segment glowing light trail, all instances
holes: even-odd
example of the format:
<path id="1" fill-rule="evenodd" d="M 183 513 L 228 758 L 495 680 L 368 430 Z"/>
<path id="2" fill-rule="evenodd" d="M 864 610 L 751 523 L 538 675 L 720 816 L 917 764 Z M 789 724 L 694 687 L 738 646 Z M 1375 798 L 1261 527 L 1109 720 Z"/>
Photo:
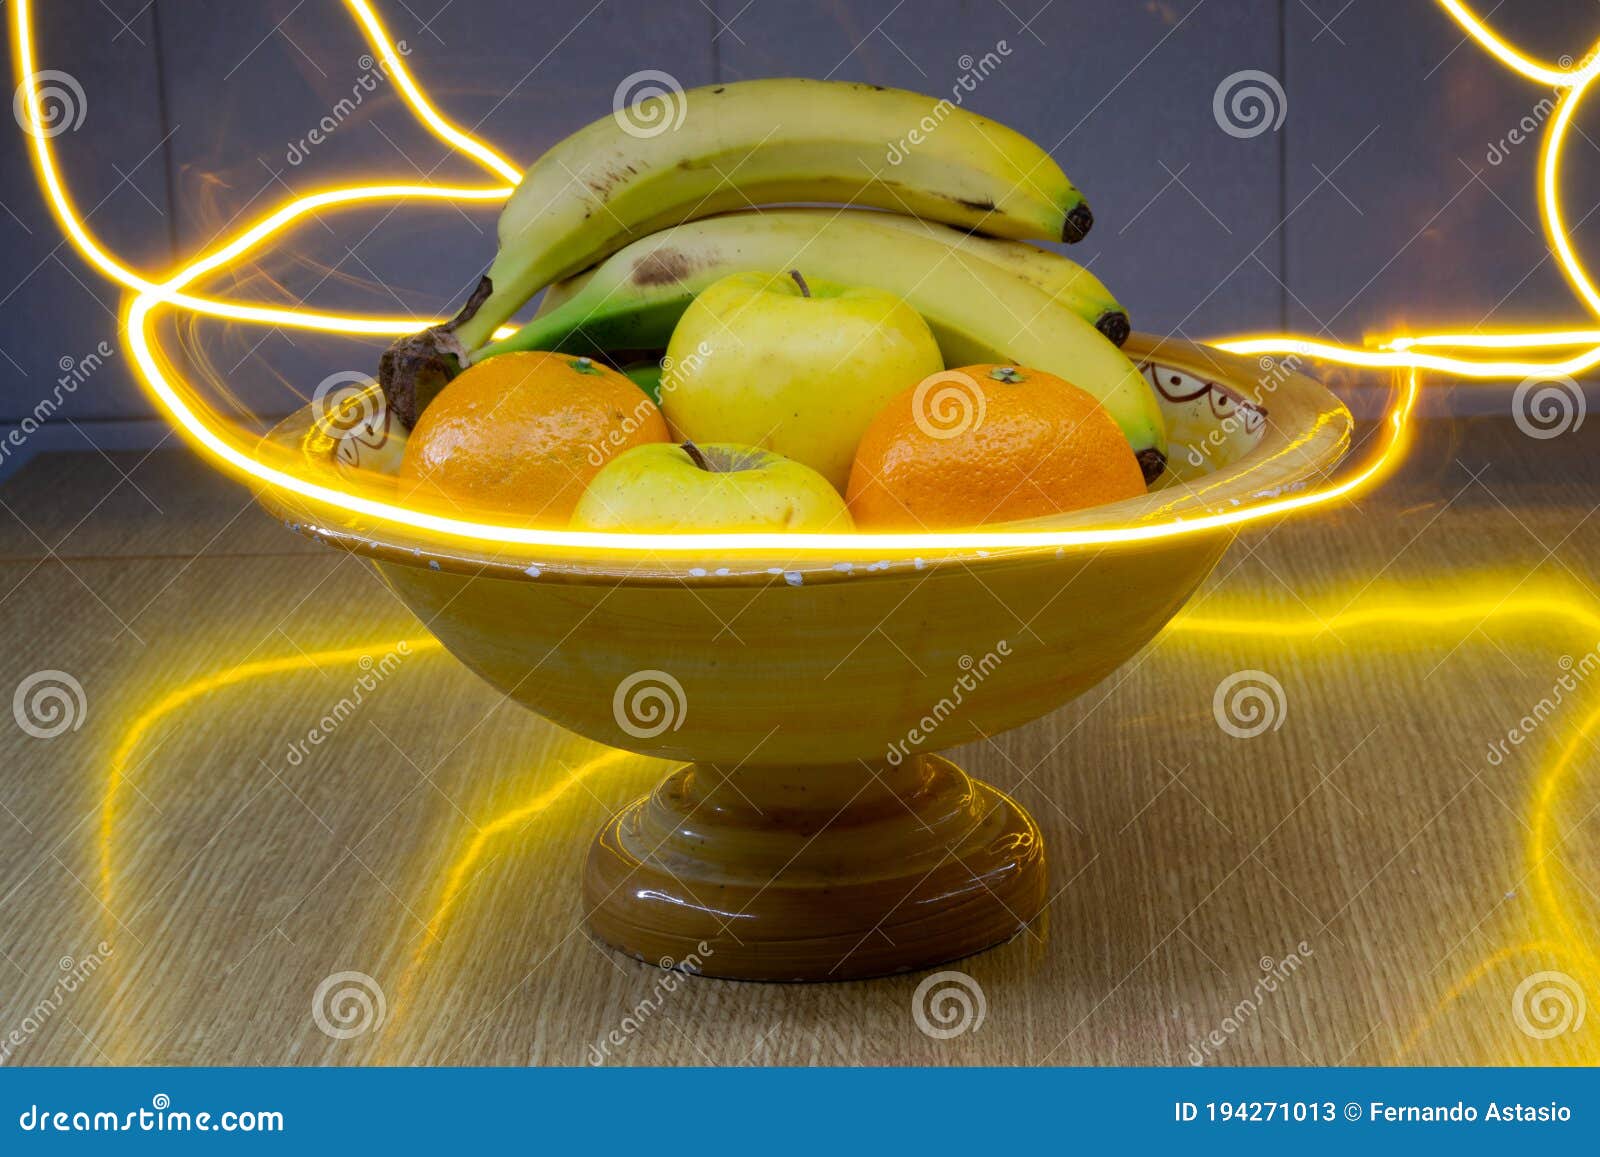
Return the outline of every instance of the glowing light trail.
<path id="1" fill-rule="evenodd" d="M 1587 648 L 1600 630 L 1600 608 L 1583 591 L 1555 586 L 1505 598 L 1503 578 L 1489 573 L 1463 578 L 1467 590 L 1482 590 L 1482 596 L 1453 602 L 1413 597 L 1381 597 L 1336 609 L 1313 608 L 1281 614 L 1263 613 L 1253 608 L 1235 613 L 1183 613 L 1166 628 L 1170 633 L 1214 638 L 1243 637 L 1310 641 L 1342 631 L 1372 631 L 1372 644 L 1392 643 L 1404 631 L 1403 645 L 1458 639 L 1450 628 L 1467 627 L 1469 637 L 1485 625 L 1530 622 L 1568 631 Z M 1461 975 L 1405 1038 L 1398 1057 L 1410 1054 L 1443 1012 L 1502 965 L 1522 955 L 1540 954 L 1564 958 L 1591 976 L 1600 977 L 1600 956 L 1593 931 L 1576 914 L 1578 909 L 1549 872 L 1549 863 L 1562 838 L 1555 822 L 1576 774 L 1593 766 L 1596 735 L 1600 735 L 1600 710 L 1592 711 L 1540 769 L 1529 798 L 1524 852 L 1535 910 L 1551 935 L 1497 950 Z M 162 721 L 219 691 L 260 679 L 355 663 L 363 657 L 394 651 L 404 642 L 412 655 L 438 650 L 438 641 L 426 636 L 304 654 L 298 653 L 246 663 L 206 674 L 167 691 L 131 720 L 112 754 L 101 806 L 100 845 L 101 899 L 109 910 L 114 876 L 113 836 L 120 818 L 120 800 L 133 768 Z M 644 757 L 608 749 L 563 774 L 530 799 L 501 812 L 470 834 L 443 873 L 434 908 L 400 985 L 396 1009 L 407 1007 L 421 972 L 462 897 L 479 874 L 481 862 L 497 843 L 520 833 L 585 780 Z"/>
<path id="2" fill-rule="evenodd" d="M 1600 67 L 1600 56 L 1592 56 L 1584 62 L 1582 68 L 1552 67 L 1522 54 L 1486 25 L 1460 0 L 1438 0 L 1441 5 L 1472 38 L 1509 68 L 1532 80 L 1558 88 L 1572 87 L 1592 78 Z"/>
<path id="3" fill-rule="evenodd" d="M 436 108 L 415 82 L 394 46 L 394 42 L 367 0 L 345 0 L 374 49 L 380 55 L 411 108 L 422 122 L 441 140 L 476 160 L 485 167 L 514 186 L 521 182 L 521 172 L 492 147 L 452 125 Z"/>
<path id="4" fill-rule="evenodd" d="M 193 261 L 159 284 L 119 263 L 90 233 L 62 181 L 41 117 L 35 78 L 35 49 L 29 0 L 13 0 L 17 71 L 26 93 L 35 163 L 51 207 L 69 237 L 103 274 L 139 292 L 124 318 L 126 336 L 147 387 L 187 435 L 224 464 L 257 482 L 322 504 L 451 537 L 519 546 L 595 548 L 617 551 L 703 550 L 708 536 L 598 534 L 534 530 L 438 516 L 347 493 L 267 465 L 255 457 L 253 446 L 231 441 L 191 407 L 166 378 L 148 332 L 149 316 L 162 305 L 244 322 L 371 336 L 410 332 L 431 319 L 337 315 L 211 299 L 182 292 L 194 281 L 231 263 L 302 216 L 317 209 L 404 198 L 488 202 L 505 199 L 520 174 L 499 152 L 449 122 L 418 87 L 368 0 L 344 0 L 391 73 L 409 107 L 430 133 L 512 184 L 487 188 L 381 185 L 328 189 L 296 200 L 254 222 L 232 240 Z M 1307 493 L 1209 516 L 1162 524 L 1069 531 L 976 532 L 942 535 L 716 535 L 719 550 L 908 550 L 959 547 L 1097 546 L 1214 531 L 1336 500 L 1384 476 L 1404 445 L 1403 432 L 1417 389 L 1415 370 L 1428 369 L 1479 379 L 1579 373 L 1600 363 L 1600 346 L 1559 362 L 1472 361 L 1403 349 L 1361 350 L 1289 336 L 1243 338 L 1217 345 L 1236 353 L 1290 352 L 1369 368 L 1413 371 L 1389 420 L 1391 432 L 1377 458 L 1345 482 Z M 1577 100 L 1600 66 L 1594 59 L 1578 71 L 1554 73 L 1505 45 L 1463 5 L 1441 0 L 1448 12 L 1495 55 L 1527 76 L 1573 89 L 1551 126 L 1543 169 L 1547 225 L 1558 231 L 1561 219 L 1554 191 L 1560 146 Z M 1589 282 L 1563 234 L 1558 236 L 1557 254 L 1581 295 L 1600 314 L 1600 295 Z M 1497 348 L 1528 348 L 1535 340 L 1507 336 Z"/>
<path id="5" fill-rule="evenodd" d="M 351 663 L 397 650 L 403 644 L 412 655 L 439 651 L 441 644 L 430 636 L 310 653 L 301 652 L 278 658 L 243 663 L 182 684 L 139 713 L 130 724 L 110 758 L 108 779 L 102 798 L 99 836 L 101 899 L 108 911 L 111 907 L 113 874 L 112 839 L 116 825 L 118 801 L 134 762 L 134 755 L 162 719 L 218 690 L 264 677 Z"/>
<path id="6" fill-rule="evenodd" d="M 334 333 L 391 336 L 412 332 L 439 320 L 410 317 L 370 317 L 325 314 L 301 308 L 291 309 L 218 300 L 177 292 L 181 288 L 235 259 L 306 214 L 321 209 L 369 202 L 411 198 L 456 202 L 499 202 L 510 196 L 512 185 L 484 188 L 394 184 L 337 188 L 310 194 L 268 214 L 211 253 L 192 261 L 165 282 L 156 282 L 120 263 L 94 236 L 74 203 L 56 163 L 50 136 L 41 118 L 29 0 L 18 0 L 12 5 L 16 66 L 20 84 L 26 91 L 32 156 L 52 214 L 82 255 L 108 278 L 140 293 L 153 295 L 166 304 L 198 313 L 247 323 L 317 330 Z M 432 127 L 433 119 L 452 134 L 461 135 L 438 116 L 413 84 L 401 87 L 418 116 Z M 398 56 L 384 41 L 386 59 Z M 365 0 L 347 0 L 354 7 L 366 8 Z"/>
<path id="7" fill-rule="evenodd" d="M 1505 379 L 1577 375 L 1600 363 L 1600 331 L 1564 331 L 1551 334 L 1539 333 L 1484 335 L 1441 335 L 1397 338 L 1387 344 L 1388 353 L 1375 353 L 1335 344 L 1308 342 L 1286 334 L 1216 343 L 1219 348 L 1239 353 L 1300 352 L 1308 347 L 1316 357 L 1369 368 L 1405 367 L 1434 370 L 1473 379 Z M 1541 214 L 1548 240 L 1570 285 L 1593 313 L 1600 314 L 1600 295 L 1570 243 L 1559 202 L 1561 158 L 1572 119 L 1595 76 L 1600 74 L 1600 51 L 1593 50 L 1577 69 L 1550 68 L 1518 52 L 1457 0 L 1438 0 L 1465 31 L 1497 59 L 1523 76 L 1564 91 L 1545 136 L 1541 154 L 1539 191 Z M 1524 361 L 1484 362 L 1409 352 L 1421 346 L 1503 349 L 1559 348 L 1580 342 L 1594 346 L 1580 355 L 1554 362 Z"/>

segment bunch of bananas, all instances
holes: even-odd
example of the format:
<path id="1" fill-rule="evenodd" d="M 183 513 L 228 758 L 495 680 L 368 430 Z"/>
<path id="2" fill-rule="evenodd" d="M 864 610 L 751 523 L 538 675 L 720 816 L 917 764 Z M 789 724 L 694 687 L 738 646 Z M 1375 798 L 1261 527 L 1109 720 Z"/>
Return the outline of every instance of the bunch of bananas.
<path id="1" fill-rule="evenodd" d="M 1065 378 L 1097 397 L 1127 436 L 1149 482 L 1164 470 L 1166 447 L 1161 411 L 1147 381 L 1118 347 L 1130 332 L 1126 312 L 1101 282 L 1078 264 L 1026 241 L 1082 239 L 1094 221 L 1084 198 L 1049 155 L 1019 133 L 944 102 L 937 127 L 889 167 L 884 145 L 930 115 L 930 98 L 909 92 L 851 83 L 777 78 L 650 96 L 668 106 L 602 118 L 553 146 L 527 172 L 499 218 L 497 257 L 460 313 L 448 323 L 399 340 L 384 353 L 379 377 L 394 413 L 409 426 L 446 382 L 468 364 L 510 350 L 544 349 L 604 355 L 661 350 L 695 293 L 730 272 L 803 267 L 821 279 L 882 288 L 903 298 L 926 318 L 948 364 L 1021 363 Z M 541 290 L 547 290 L 540 314 L 507 339 L 491 344 L 492 334 Z M 630 125 L 665 117 L 677 126 L 666 132 L 630 132 Z M 750 207 L 799 202 L 866 207 L 758 210 Z"/>

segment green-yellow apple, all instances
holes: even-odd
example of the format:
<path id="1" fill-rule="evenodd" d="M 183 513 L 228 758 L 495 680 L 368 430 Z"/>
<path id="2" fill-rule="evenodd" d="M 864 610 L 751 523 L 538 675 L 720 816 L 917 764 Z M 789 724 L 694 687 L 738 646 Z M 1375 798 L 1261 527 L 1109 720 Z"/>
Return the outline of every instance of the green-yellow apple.
<path id="1" fill-rule="evenodd" d="M 663 376 L 661 408 L 679 436 L 696 441 L 729 441 L 767 448 L 814 468 L 841 491 L 847 484 L 855 448 L 873 416 L 897 394 L 943 368 L 941 353 L 925 320 L 900 298 L 878 289 L 805 281 L 799 274 L 740 273 L 715 281 L 695 298 L 674 329 L 667 352 L 670 368 Z"/>
<path id="2" fill-rule="evenodd" d="M 618 455 L 590 481 L 572 516 L 571 527 L 576 530 L 657 533 L 701 531 L 744 532 L 848 532 L 854 525 L 839 492 L 814 469 L 768 450 L 734 443 L 686 444 L 659 443 L 637 446 Z"/>

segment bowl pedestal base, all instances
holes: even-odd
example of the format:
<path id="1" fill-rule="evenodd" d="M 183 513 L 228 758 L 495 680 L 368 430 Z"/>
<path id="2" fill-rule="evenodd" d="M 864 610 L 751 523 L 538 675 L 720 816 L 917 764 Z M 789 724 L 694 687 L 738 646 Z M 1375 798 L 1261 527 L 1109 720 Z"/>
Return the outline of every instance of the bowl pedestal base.
<path id="1" fill-rule="evenodd" d="M 582 889 L 591 930 L 603 941 L 646 962 L 723 978 L 775 981 L 849 980 L 925 968 L 980 951 L 1014 936 L 1041 910 L 1047 891 L 1042 837 L 1031 816 L 1010 798 L 936 755 L 912 755 L 900 764 L 721 768 L 706 764 L 688 764 L 612 819 L 594 840 L 585 869 Z"/>

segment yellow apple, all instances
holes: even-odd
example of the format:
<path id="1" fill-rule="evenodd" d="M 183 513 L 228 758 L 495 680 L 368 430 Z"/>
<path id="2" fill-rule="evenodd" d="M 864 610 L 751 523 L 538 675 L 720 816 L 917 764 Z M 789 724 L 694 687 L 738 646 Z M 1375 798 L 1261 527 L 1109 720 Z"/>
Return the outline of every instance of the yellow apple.
<path id="1" fill-rule="evenodd" d="M 842 499 L 829 481 L 807 466 L 767 450 L 735 443 L 685 444 L 657 443 L 635 447 L 617 456 L 591 479 L 571 519 L 574 530 L 656 533 L 703 531 L 742 532 L 848 532 L 854 525 Z"/>
<path id="2" fill-rule="evenodd" d="M 675 327 L 667 352 L 670 368 L 663 376 L 661 406 L 678 435 L 699 442 L 735 442 L 769 449 L 816 469 L 841 492 L 847 484 L 856 445 L 875 414 L 900 392 L 944 368 L 940 351 L 924 319 L 900 298 L 880 290 L 806 281 L 798 274 L 746 273 L 729 275 L 711 284 L 696 297 Z"/>

